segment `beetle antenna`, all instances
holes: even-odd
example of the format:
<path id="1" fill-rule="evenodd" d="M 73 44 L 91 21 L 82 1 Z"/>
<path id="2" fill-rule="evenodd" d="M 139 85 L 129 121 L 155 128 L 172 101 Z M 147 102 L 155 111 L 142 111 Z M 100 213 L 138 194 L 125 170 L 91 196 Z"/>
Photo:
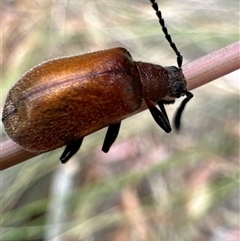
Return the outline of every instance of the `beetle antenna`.
<path id="1" fill-rule="evenodd" d="M 175 44 L 176 43 L 173 43 L 170 35 L 169 34 L 167 29 L 165 25 L 164 19 L 162 18 L 162 14 L 160 10 L 159 9 L 158 4 L 154 1 L 156 0 L 150 0 L 151 4 L 152 4 L 152 8 L 154 9 L 159 20 L 159 23 L 162 28 L 162 30 L 165 35 L 165 37 L 169 43 L 172 49 L 173 49 L 177 56 L 177 61 L 179 69 L 181 69 L 183 60 L 183 57 L 178 50 Z"/>

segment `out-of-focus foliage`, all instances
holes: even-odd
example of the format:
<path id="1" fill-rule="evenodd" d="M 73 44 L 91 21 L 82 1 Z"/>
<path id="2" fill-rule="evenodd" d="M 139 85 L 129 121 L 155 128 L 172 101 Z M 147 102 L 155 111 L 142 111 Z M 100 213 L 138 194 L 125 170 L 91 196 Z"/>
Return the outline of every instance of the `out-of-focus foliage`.
<path id="1" fill-rule="evenodd" d="M 58 160 L 63 149 L 50 152 L 1 172 L 1 212 L 2 240 L 65 240 L 98 241 L 139 240 L 178 241 L 182 240 L 207 241 L 237 241 L 239 236 L 239 85 L 239 73 L 235 72 L 193 91 L 194 97 L 185 110 L 182 121 L 183 127 L 180 133 L 165 134 L 155 123 L 148 110 L 123 121 L 119 137 L 108 154 L 100 153 L 101 145 L 106 130 L 102 130 L 89 136 L 85 139 L 80 152 L 65 165 L 61 165 Z M 162 34 L 155 15 L 148 1 L 114 1 L 83 1 L 43 0 L 39 1 L 13 0 L 2 2 L 2 53 L 1 64 L 2 82 L 1 111 L 8 91 L 21 75 L 36 64 L 48 59 L 68 55 L 79 54 L 119 46 L 123 46 L 131 52 L 134 59 L 166 65 L 176 65 L 176 58 Z M 158 2 L 171 35 L 184 57 L 185 63 L 238 40 L 239 36 L 239 4 L 237 0 L 227 1 L 222 0 L 198 1 L 191 0 L 185 1 L 167 0 Z M 168 107 L 167 111 L 171 118 L 179 103 Z M 6 136 L 2 132 L 2 141 Z"/>

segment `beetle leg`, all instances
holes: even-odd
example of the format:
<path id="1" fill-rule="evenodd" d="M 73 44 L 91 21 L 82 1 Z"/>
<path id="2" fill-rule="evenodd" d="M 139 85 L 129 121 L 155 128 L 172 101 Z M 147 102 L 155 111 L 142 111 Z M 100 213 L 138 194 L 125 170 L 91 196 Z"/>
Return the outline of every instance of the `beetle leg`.
<path id="1" fill-rule="evenodd" d="M 164 109 L 163 113 L 149 100 L 145 100 L 149 110 L 151 112 L 152 116 L 158 125 L 167 133 L 171 132 L 171 128 L 164 106 L 163 109 Z M 163 104 L 162 105 L 163 107 Z"/>
<path id="2" fill-rule="evenodd" d="M 81 139 L 78 139 L 74 141 L 69 144 L 68 143 L 65 149 L 60 158 L 60 161 L 64 164 L 78 151 L 82 143 L 83 139 L 84 138 L 79 138 Z"/>
<path id="3" fill-rule="evenodd" d="M 165 118 L 168 122 L 169 123 L 170 123 L 168 117 L 164 106 L 165 102 L 163 101 L 158 101 L 157 103 L 161 111 Z"/>
<path id="4" fill-rule="evenodd" d="M 104 139 L 104 142 L 102 147 L 102 151 L 106 153 L 107 153 L 112 145 L 116 139 L 119 132 L 120 127 L 121 123 L 120 121 L 119 123 L 111 124 L 108 126 L 108 129 L 106 135 Z"/>

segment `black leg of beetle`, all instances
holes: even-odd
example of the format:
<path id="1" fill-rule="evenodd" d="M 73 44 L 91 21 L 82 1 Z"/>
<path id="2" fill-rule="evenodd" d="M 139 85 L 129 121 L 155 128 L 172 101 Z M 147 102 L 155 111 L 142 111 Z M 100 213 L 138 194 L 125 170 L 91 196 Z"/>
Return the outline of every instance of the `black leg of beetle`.
<path id="1" fill-rule="evenodd" d="M 170 124 L 168 120 L 162 112 L 149 100 L 145 100 L 148 107 L 148 108 L 157 124 L 167 133 L 171 132 L 171 128 Z"/>
<path id="2" fill-rule="evenodd" d="M 78 151 L 82 143 L 83 139 L 84 138 L 80 138 L 80 139 L 74 141 L 67 145 L 65 149 L 60 158 L 60 161 L 64 164 Z"/>
<path id="3" fill-rule="evenodd" d="M 182 102 L 176 113 L 174 120 L 174 125 L 177 131 L 178 130 L 180 129 L 181 120 L 181 116 L 184 109 L 187 103 L 193 96 L 193 94 L 191 92 L 185 91 L 186 96 L 187 96 Z"/>
<path id="4" fill-rule="evenodd" d="M 106 135 L 104 139 L 104 142 L 102 147 L 102 151 L 106 153 L 107 153 L 112 145 L 116 139 L 118 135 L 121 123 L 120 121 L 119 123 L 117 123 L 109 125 Z"/>
<path id="5" fill-rule="evenodd" d="M 164 106 L 165 102 L 163 101 L 158 101 L 157 103 L 162 113 L 168 122 L 169 123 L 170 123 L 168 117 Z"/>

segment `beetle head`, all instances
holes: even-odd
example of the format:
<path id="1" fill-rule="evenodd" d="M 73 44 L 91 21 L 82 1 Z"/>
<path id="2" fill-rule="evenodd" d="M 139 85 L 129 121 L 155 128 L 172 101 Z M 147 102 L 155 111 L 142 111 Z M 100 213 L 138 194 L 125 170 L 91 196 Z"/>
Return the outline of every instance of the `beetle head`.
<path id="1" fill-rule="evenodd" d="M 182 72 L 182 69 L 178 68 L 174 66 L 166 67 L 166 68 L 168 72 L 169 86 L 169 92 L 168 96 L 175 99 L 176 98 L 178 98 L 187 94 L 187 82 Z"/>
<path id="2" fill-rule="evenodd" d="M 186 97 L 182 102 L 176 113 L 174 122 L 175 124 L 176 129 L 179 129 L 180 127 L 180 121 L 182 113 L 187 103 L 193 96 L 193 94 L 187 90 L 187 82 L 182 72 L 182 69 L 174 66 L 169 66 L 171 67 L 166 67 L 169 77 L 169 92 L 168 96 L 171 98 L 178 98 L 182 96 L 186 95 Z"/>

